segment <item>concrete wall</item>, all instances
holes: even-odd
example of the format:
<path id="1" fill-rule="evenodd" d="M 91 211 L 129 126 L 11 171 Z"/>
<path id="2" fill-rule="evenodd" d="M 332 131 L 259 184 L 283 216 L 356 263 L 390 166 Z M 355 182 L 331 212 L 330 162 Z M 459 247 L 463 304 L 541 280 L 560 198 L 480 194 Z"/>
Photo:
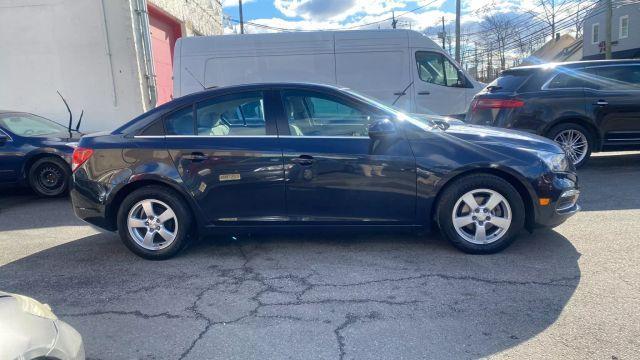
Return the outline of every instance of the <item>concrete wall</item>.
<path id="1" fill-rule="evenodd" d="M 612 45 L 612 52 L 617 52 L 640 48 L 640 6 L 636 4 L 631 5 L 613 6 L 612 29 L 612 41 L 619 43 Z M 606 40 L 606 11 L 604 11 L 603 5 L 598 6 L 586 17 L 583 30 L 584 36 L 583 57 L 588 57 L 600 54 L 600 45 L 592 43 L 592 26 L 595 22 L 599 24 L 599 37 L 598 42 Z M 620 39 L 619 36 L 619 30 L 620 16 L 629 15 L 629 37 Z"/>
<path id="2" fill-rule="evenodd" d="M 222 7 L 221 0 L 148 0 L 150 4 L 155 6 L 183 23 L 183 35 L 191 36 L 196 35 L 222 35 Z"/>
<path id="3" fill-rule="evenodd" d="M 85 113 L 81 130 L 89 132 L 113 129 L 152 107 L 145 71 L 142 47 L 142 35 L 138 28 L 140 21 L 135 10 L 135 0 L 0 0 L 0 109 L 32 112 L 66 124 L 69 116 L 55 90 L 60 91 L 69 102 L 77 119 L 83 108 Z M 183 30 L 187 35 L 195 33 L 205 34 L 222 33 L 221 26 L 198 5 L 205 6 L 208 0 L 190 0 L 152 0 L 154 4 L 176 18 L 184 21 Z M 210 13 L 221 12 L 221 6 L 216 9 L 210 5 Z"/>

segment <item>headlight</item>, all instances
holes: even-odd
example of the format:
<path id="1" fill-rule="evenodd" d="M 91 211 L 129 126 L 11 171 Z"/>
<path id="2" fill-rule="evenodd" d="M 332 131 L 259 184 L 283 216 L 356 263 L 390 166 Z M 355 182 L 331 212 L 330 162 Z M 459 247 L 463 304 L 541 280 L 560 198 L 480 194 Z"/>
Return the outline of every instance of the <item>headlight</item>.
<path id="1" fill-rule="evenodd" d="M 15 298 L 23 311 L 32 315 L 52 320 L 57 320 L 56 315 L 52 311 L 49 305 L 40 303 L 34 299 L 22 295 L 14 294 L 10 295 Z"/>
<path id="2" fill-rule="evenodd" d="M 536 153 L 539 157 L 552 171 L 557 172 L 562 172 L 570 170 L 570 164 L 565 153 L 554 153 L 548 152 L 536 151 Z"/>

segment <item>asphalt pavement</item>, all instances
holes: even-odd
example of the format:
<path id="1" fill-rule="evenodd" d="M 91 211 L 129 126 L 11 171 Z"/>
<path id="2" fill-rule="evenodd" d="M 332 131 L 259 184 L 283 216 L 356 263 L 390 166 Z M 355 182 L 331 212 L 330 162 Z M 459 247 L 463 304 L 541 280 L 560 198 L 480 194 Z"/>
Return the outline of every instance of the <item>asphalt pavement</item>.
<path id="1" fill-rule="evenodd" d="M 583 211 L 556 229 L 522 233 L 517 243 L 498 255 L 476 256 L 459 253 L 438 235 L 394 234 L 294 234 L 283 236 L 222 237 L 200 240 L 171 261 L 149 262 L 130 253 L 114 233 L 101 233 L 76 219 L 67 199 L 45 200 L 19 189 L 0 189 L 0 290 L 28 295 L 51 305 L 55 313 L 83 334 L 88 359 L 439 359 L 498 358 L 639 359 L 640 347 L 640 152 L 597 156 L 580 173 Z"/>

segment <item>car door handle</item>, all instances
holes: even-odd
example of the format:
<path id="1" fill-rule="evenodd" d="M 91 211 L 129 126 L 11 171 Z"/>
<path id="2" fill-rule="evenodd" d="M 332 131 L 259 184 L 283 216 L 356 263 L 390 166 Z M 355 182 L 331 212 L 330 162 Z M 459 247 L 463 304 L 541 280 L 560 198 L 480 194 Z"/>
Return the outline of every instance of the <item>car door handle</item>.
<path id="1" fill-rule="evenodd" d="M 300 155 L 300 156 L 296 158 L 292 158 L 291 161 L 296 164 L 305 166 L 312 165 L 314 161 L 314 159 L 312 156 L 308 155 Z"/>
<path id="2" fill-rule="evenodd" d="M 607 101 L 603 100 L 599 100 L 595 102 L 594 105 L 603 106 L 605 106 L 609 104 Z"/>
<path id="3" fill-rule="evenodd" d="M 428 91 L 422 91 L 418 92 L 418 95 L 430 95 L 430 92 Z"/>
<path id="4" fill-rule="evenodd" d="M 208 159 L 208 156 L 200 152 L 193 152 L 193 153 L 186 155 L 183 156 L 183 158 L 194 162 L 204 161 L 204 160 Z"/>

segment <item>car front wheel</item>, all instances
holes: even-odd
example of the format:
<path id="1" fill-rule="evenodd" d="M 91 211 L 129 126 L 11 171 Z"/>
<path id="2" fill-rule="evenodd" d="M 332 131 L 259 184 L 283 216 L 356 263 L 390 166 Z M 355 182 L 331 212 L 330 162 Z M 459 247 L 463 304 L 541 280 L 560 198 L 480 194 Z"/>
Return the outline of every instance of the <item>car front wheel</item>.
<path id="1" fill-rule="evenodd" d="M 187 242 L 191 227 L 191 218 L 189 210 L 180 196 L 170 189 L 158 186 L 147 186 L 134 191 L 125 198 L 120 207 L 118 214 L 118 229 L 121 239 L 128 248 L 136 254 L 144 258 L 152 260 L 161 260 L 169 258 L 178 253 Z"/>
<path id="2" fill-rule="evenodd" d="M 498 252 L 510 245 L 524 226 L 525 214 L 524 204 L 517 190 L 507 181 L 497 176 L 486 174 L 466 176 L 457 180 L 445 189 L 440 199 L 437 217 L 439 227 L 447 239 L 456 247 L 465 252 L 475 254 L 485 254 Z"/>

